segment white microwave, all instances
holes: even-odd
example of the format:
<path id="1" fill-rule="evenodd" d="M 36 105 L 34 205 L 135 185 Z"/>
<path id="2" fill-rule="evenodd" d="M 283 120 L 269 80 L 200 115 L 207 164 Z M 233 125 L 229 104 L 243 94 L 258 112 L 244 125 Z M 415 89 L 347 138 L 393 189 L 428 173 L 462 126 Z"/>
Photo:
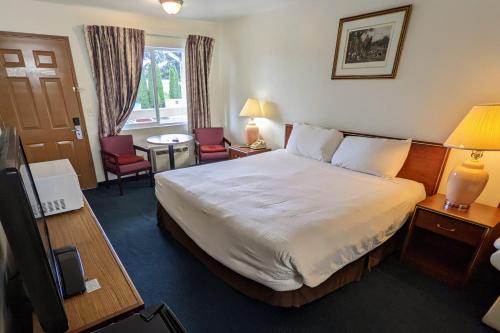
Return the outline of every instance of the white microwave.
<path id="1" fill-rule="evenodd" d="M 48 216 L 81 208 L 84 204 L 83 196 L 76 173 L 68 159 L 56 160 L 29 164 L 30 168 L 37 191 L 40 198 L 42 209 L 45 215 Z"/>

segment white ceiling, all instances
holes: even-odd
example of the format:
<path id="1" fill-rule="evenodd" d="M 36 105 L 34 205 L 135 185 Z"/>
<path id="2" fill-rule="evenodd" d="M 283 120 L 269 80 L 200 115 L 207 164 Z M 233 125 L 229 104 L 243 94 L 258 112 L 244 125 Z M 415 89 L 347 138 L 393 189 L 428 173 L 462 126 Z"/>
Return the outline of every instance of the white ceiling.
<path id="1" fill-rule="evenodd" d="M 178 16 L 193 19 L 217 21 L 230 19 L 237 17 L 250 15 L 283 7 L 298 1 L 299 0 L 184 0 L 184 4 L 182 9 Z M 76 4 L 96 7 L 100 7 L 157 16 L 168 16 L 161 8 L 158 0 L 38 0 L 43 1 L 65 4 Z"/>

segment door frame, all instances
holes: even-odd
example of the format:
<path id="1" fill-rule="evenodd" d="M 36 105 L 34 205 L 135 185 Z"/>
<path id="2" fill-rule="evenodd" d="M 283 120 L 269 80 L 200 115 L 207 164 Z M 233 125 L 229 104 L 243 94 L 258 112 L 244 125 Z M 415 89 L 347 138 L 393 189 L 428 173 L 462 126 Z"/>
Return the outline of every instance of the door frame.
<path id="1" fill-rule="evenodd" d="M 85 146 L 86 144 L 89 154 L 90 164 L 90 177 L 94 180 L 91 188 L 97 188 L 97 181 L 94 162 L 87 129 L 85 117 L 83 110 L 81 99 L 80 92 L 78 88 L 79 86 L 76 74 L 73 58 L 72 51 L 68 36 L 51 35 L 30 33 L 13 32 L 5 31 L 0 31 L 0 36 L 5 37 L 30 38 L 35 38 L 53 40 L 62 40 L 66 45 L 67 49 L 69 53 L 69 60 L 71 69 L 71 73 L 76 89 L 73 89 L 76 96 L 78 107 L 78 112 L 80 116 L 80 122 L 84 136 Z"/>

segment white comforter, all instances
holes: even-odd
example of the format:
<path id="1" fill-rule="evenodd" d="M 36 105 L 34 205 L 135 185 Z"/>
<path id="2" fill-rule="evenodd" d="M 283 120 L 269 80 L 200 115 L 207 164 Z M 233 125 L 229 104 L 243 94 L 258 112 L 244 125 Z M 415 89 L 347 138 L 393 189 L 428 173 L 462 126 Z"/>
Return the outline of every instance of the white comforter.
<path id="1" fill-rule="evenodd" d="M 362 256 L 384 242 L 398 230 L 413 210 L 417 202 L 425 198 L 425 192 L 422 184 L 404 179 L 386 179 L 343 169 L 321 162 L 294 155 L 283 149 L 236 160 L 156 174 L 156 195 L 160 203 L 186 233 L 206 252 L 221 263 L 242 275 L 278 291 L 298 289 L 304 284 L 310 287 L 317 286 L 342 267 Z"/>

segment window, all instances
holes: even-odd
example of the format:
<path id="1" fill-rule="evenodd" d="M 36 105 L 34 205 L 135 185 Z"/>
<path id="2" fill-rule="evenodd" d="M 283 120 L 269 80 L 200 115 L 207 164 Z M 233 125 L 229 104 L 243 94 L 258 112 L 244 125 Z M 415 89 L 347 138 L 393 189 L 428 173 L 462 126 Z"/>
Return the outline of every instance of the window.
<path id="1" fill-rule="evenodd" d="M 125 129 L 144 128 L 187 123 L 187 109 L 185 79 L 185 70 L 184 49 L 174 48 L 146 47 L 144 55 L 142 72 L 139 89 L 134 107 L 125 125 Z"/>

